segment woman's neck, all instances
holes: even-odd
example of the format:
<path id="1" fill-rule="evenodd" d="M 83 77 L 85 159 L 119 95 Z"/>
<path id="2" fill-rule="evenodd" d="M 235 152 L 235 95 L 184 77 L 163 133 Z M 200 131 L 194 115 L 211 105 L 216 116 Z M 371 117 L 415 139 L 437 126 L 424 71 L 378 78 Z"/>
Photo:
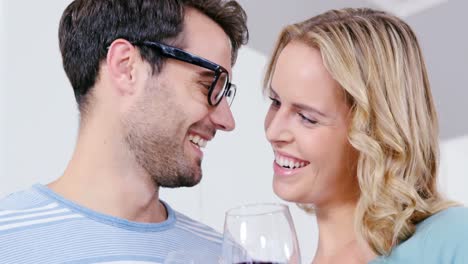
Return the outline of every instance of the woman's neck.
<path id="1" fill-rule="evenodd" d="M 313 263 L 315 264 L 330 263 L 366 263 L 375 258 L 375 255 L 368 245 L 357 234 L 354 227 L 354 214 L 357 201 L 353 200 L 345 203 L 341 202 L 334 205 L 320 206 L 316 208 L 316 213 L 319 230 L 319 238 L 317 251 Z"/>

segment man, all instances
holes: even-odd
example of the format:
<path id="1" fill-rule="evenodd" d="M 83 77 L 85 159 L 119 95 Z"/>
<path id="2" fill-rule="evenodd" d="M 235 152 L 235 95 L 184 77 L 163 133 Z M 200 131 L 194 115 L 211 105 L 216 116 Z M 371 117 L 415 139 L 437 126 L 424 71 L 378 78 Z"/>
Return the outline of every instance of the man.
<path id="1" fill-rule="evenodd" d="M 221 250 L 221 237 L 211 229 L 175 211 L 167 204 L 159 200 L 159 187 L 195 186 L 201 179 L 202 148 L 214 137 L 217 130 L 232 131 L 235 125 L 229 106 L 235 94 L 235 87 L 231 82 L 231 67 L 234 63 L 239 47 L 247 42 L 246 14 L 235 1 L 210 0 L 75 0 L 65 10 L 60 21 L 59 38 L 64 68 L 73 88 L 80 112 L 80 129 L 75 151 L 63 175 L 47 186 L 35 185 L 30 189 L 10 195 L 0 202 L 0 258 L 2 263 L 126 263 L 131 262 L 162 263 L 169 253 L 183 250 L 194 251 L 209 257 L 218 257 Z"/>

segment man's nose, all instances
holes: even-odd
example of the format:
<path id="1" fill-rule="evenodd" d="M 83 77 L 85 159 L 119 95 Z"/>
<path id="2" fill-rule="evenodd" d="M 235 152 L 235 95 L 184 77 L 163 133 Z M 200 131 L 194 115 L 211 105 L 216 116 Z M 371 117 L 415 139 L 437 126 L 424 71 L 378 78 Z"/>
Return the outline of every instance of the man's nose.
<path id="1" fill-rule="evenodd" d="M 227 98 L 223 98 L 219 104 L 220 105 L 217 105 L 213 111 L 210 116 L 211 121 L 215 124 L 216 128 L 216 129 L 226 131 L 232 131 L 235 127 L 235 121 L 229 105 L 226 99 Z"/>

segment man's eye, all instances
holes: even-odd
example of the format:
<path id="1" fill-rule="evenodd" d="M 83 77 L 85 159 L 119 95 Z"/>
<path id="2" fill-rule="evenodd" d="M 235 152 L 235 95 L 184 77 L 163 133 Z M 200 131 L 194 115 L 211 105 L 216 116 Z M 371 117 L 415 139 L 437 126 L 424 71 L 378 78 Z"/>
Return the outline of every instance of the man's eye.
<path id="1" fill-rule="evenodd" d="M 210 89 L 211 85 L 211 83 L 207 82 L 199 82 L 200 85 L 208 90 Z"/>

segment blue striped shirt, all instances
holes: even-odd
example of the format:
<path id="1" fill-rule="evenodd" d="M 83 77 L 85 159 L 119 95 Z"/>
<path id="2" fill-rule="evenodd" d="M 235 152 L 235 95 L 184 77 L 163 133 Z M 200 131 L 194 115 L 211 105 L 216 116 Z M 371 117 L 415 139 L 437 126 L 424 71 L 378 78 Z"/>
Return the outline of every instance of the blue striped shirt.
<path id="1" fill-rule="evenodd" d="M 205 256 L 218 259 L 221 253 L 222 237 L 212 228 L 195 221 L 180 213 L 175 211 L 165 203 L 168 213 L 168 219 L 161 223 L 137 223 L 99 213 L 80 206 L 59 196 L 45 186 L 37 184 L 29 189 L 12 194 L 0 201 L 0 263 L 120 263 L 162 263 L 170 251 L 193 251 Z"/>

